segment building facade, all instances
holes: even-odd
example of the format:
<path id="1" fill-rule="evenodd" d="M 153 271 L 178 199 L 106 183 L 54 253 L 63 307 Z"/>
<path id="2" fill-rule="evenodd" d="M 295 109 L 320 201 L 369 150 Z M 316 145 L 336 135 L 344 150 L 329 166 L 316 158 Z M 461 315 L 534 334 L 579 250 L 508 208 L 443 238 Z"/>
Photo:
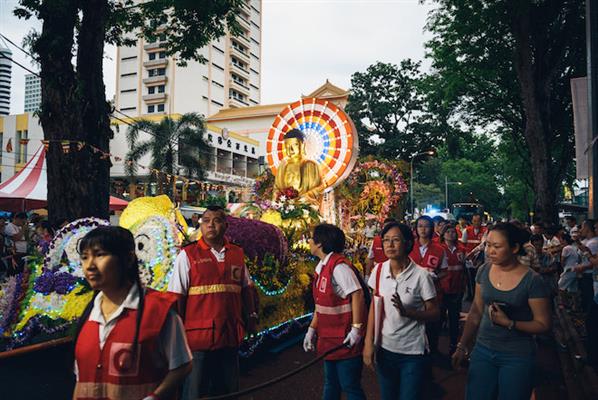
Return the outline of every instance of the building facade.
<path id="1" fill-rule="evenodd" d="M 27 162 L 42 145 L 41 141 L 44 137 L 43 130 L 38 118 L 31 113 L 22 113 L 24 114 L 9 115 L 0 117 L 0 181 L 5 181 L 20 171 Z"/>
<path id="2" fill-rule="evenodd" d="M 25 74 L 25 85 L 24 108 L 24 113 L 34 112 L 38 110 L 41 104 L 41 79 L 39 76 L 32 74 Z"/>
<path id="3" fill-rule="evenodd" d="M 221 109 L 256 105 L 260 103 L 261 73 L 261 0 L 247 0 L 237 18 L 243 32 L 238 36 L 226 35 L 200 50 L 207 61 L 204 65 L 190 60 L 185 67 L 177 66 L 175 58 L 165 56 L 165 37 L 160 37 L 156 42 L 148 43 L 139 38 L 135 47 L 118 47 L 117 58 L 115 108 L 130 117 L 141 117 L 149 115 L 170 115 L 197 112 L 206 116 L 216 113 Z"/>
<path id="4" fill-rule="evenodd" d="M 0 115 L 10 115 L 10 105 L 11 83 L 12 62 L 11 61 L 12 57 L 12 53 L 10 49 L 0 47 Z"/>

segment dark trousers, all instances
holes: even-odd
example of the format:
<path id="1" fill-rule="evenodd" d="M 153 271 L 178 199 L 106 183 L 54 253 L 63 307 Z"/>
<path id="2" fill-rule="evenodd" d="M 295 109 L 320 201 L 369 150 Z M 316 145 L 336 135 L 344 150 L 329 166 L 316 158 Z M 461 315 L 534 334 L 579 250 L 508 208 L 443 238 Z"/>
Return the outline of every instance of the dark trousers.
<path id="1" fill-rule="evenodd" d="M 223 395 L 233 393 L 239 391 L 239 371 L 238 348 L 224 348 L 212 351 L 199 351 L 193 352 L 192 371 L 188 376 L 183 387 L 183 400 L 196 400 L 201 396 L 210 396 Z"/>
<path id="2" fill-rule="evenodd" d="M 338 360 L 324 361 L 324 387 L 323 400 L 340 400 L 342 392 L 346 393 L 347 400 L 365 400 L 366 398 L 361 385 L 361 376 L 363 365 L 361 355 L 353 358 Z"/>
<path id="3" fill-rule="evenodd" d="M 581 299 L 581 303 L 582 309 L 585 313 L 589 312 L 592 304 L 594 295 L 593 290 L 593 281 L 592 274 L 584 273 L 581 278 L 578 278 L 578 286 L 580 291 Z"/>
<path id="4" fill-rule="evenodd" d="M 448 313 L 448 321 L 449 335 L 451 348 L 455 347 L 459 338 L 459 322 L 462 303 L 463 293 L 448 294 L 444 293 L 441 306 L 441 315 L 442 321 L 446 320 Z"/>
<path id="5" fill-rule="evenodd" d="M 474 297 L 475 293 L 475 289 L 476 283 L 475 279 L 477 274 L 477 268 L 467 268 L 465 269 L 466 273 L 466 298 L 468 301 L 472 301 Z"/>
<path id="6" fill-rule="evenodd" d="M 593 300 L 591 305 L 586 322 L 587 338 L 588 359 L 588 363 L 598 369 L 598 304 Z"/>

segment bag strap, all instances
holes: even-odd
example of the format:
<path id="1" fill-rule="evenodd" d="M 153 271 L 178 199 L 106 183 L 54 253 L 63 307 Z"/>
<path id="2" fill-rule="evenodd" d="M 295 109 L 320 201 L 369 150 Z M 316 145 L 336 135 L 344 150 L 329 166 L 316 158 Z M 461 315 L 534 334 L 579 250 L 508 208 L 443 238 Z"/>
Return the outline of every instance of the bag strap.
<path id="1" fill-rule="evenodd" d="M 380 278 L 381 277 L 382 263 L 378 263 L 376 266 L 377 269 L 376 274 L 376 286 L 375 295 L 378 296 L 379 296 Z"/>

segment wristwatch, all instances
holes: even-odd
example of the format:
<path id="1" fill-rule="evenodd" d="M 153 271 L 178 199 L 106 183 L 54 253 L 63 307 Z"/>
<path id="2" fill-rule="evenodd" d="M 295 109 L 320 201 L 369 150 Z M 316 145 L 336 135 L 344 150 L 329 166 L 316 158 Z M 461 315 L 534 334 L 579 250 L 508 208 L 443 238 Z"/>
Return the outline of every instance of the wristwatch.
<path id="1" fill-rule="evenodd" d="M 364 324 L 362 323 L 352 323 L 352 325 L 351 325 L 353 328 L 360 329 L 362 328 Z"/>

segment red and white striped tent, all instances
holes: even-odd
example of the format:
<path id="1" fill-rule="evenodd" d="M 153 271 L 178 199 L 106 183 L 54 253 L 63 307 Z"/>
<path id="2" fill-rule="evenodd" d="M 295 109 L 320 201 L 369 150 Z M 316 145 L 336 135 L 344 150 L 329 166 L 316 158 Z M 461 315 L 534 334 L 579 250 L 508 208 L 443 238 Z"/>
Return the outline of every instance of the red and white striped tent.
<path id="1" fill-rule="evenodd" d="M 16 174 L 5 182 L 0 183 L 0 210 L 17 212 L 46 207 L 47 203 L 47 184 L 46 161 L 46 152 L 43 144 L 35 153 L 20 172 Z M 128 202 L 110 195 L 110 210 L 122 210 L 127 206 Z"/>

